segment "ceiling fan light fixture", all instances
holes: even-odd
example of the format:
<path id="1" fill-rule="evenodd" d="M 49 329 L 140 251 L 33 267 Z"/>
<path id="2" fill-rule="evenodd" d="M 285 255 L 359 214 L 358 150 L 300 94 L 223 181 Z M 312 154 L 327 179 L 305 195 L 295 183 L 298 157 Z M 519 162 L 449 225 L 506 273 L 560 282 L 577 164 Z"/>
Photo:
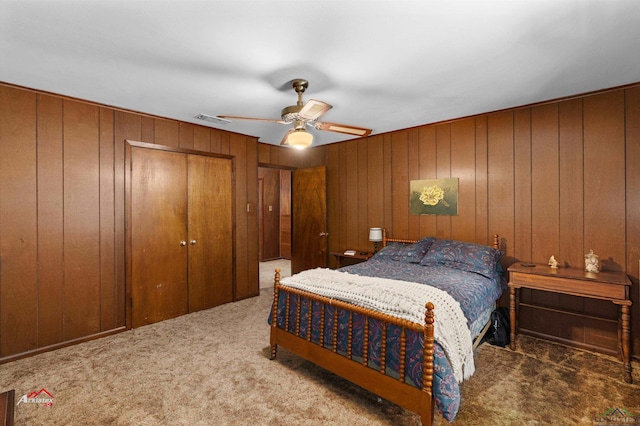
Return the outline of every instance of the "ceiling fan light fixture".
<path id="1" fill-rule="evenodd" d="M 313 135 L 307 132 L 303 129 L 297 129 L 287 135 L 287 144 L 296 149 L 302 149 L 306 148 L 312 144 L 313 140 Z"/>

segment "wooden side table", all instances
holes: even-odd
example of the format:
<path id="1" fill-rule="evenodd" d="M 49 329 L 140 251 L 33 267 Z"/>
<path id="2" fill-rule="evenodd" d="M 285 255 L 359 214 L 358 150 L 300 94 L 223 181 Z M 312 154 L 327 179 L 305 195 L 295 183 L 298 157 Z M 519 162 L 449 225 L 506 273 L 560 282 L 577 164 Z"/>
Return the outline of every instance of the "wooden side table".
<path id="1" fill-rule="evenodd" d="M 632 383 L 630 350 L 631 346 L 630 314 L 631 306 L 630 293 L 631 283 L 627 275 L 621 272 L 610 272 L 590 273 L 577 268 L 551 268 L 547 265 L 537 264 L 526 264 L 516 263 L 508 268 L 509 276 L 511 334 L 511 349 L 515 350 L 516 345 L 517 315 L 519 300 L 519 288 L 526 288 L 545 291 L 610 301 L 619 306 L 619 349 L 624 366 L 624 378 L 626 382 Z"/>
<path id="2" fill-rule="evenodd" d="M 337 268 L 345 266 L 345 261 L 350 263 L 350 264 L 363 262 L 369 259 L 374 255 L 370 252 L 357 251 L 352 255 L 345 254 L 345 252 L 330 252 L 336 258 Z"/>

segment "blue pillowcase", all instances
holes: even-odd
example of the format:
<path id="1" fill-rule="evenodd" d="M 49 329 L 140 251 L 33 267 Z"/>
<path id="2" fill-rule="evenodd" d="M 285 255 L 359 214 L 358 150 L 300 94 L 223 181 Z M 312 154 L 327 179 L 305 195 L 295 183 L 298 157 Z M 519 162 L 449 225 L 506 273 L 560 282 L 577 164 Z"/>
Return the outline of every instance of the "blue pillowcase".
<path id="1" fill-rule="evenodd" d="M 477 273 L 491 279 L 495 278 L 497 273 L 497 266 L 502 255 L 501 251 L 491 247 L 473 243 L 451 240 L 436 240 L 431 245 L 429 250 L 420 262 L 420 265 L 427 266 L 435 266 L 440 265 L 471 272 Z"/>
<path id="2" fill-rule="evenodd" d="M 422 239 L 417 242 L 412 244 L 396 243 L 389 243 L 380 251 L 376 253 L 375 258 L 397 261 L 408 263 L 420 263 L 432 244 L 436 239 L 432 237 L 428 237 Z"/>

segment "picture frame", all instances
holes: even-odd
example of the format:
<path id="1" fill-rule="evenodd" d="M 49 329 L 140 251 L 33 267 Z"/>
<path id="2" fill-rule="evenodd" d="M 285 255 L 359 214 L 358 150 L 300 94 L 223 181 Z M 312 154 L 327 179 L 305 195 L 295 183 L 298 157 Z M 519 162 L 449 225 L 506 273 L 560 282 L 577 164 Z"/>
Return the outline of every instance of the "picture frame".
<path id="1" fill-rule="evenodd" d="M 459 178 L 440 178 L 438 179 L 432 179 L 414 180 L 410 181 L 410 195 L 409 199 L 411 215 L 437 215 L 458 216 L 458 190 Z"/>

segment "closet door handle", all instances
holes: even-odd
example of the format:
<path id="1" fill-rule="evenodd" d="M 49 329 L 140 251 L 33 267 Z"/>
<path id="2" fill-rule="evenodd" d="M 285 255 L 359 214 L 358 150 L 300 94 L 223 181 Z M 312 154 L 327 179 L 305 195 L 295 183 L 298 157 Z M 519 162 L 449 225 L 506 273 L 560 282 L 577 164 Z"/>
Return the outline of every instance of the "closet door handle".
<path id="1" fill-rule="evenodd" d="M 190 240 L 190 244 L 193 245 L 197 244 L 196 243 L 196 241 L 197 240 L 194 239 Z"/>
<path id="2" fill-rule="evenodd" d="M 185 240 L 181 240 L 180 242 L 180 246 L 186 246 L 187 242 Z"/>

